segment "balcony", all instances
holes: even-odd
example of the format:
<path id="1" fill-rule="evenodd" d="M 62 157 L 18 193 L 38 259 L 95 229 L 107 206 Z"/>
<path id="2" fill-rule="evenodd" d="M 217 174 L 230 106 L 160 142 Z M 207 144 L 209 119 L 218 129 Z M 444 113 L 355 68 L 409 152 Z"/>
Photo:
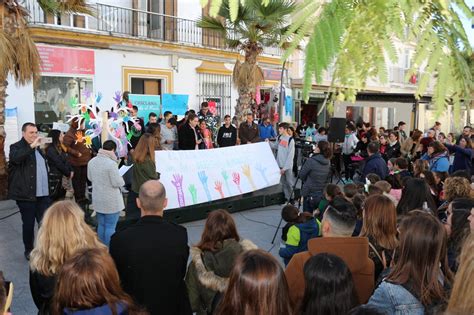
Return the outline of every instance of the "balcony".
<path id="1" fill-rule="evenodd" d="M 201 47 L 229 50 L 226 46 L 222 35 L 218 32 L 211 30 L 205 30 L 197 26 L 197 21 L 163 14 L 98 3 L 92 5 L 96 16 L 91 16 L 76 14 L 67 14 L 56 16 L 45 14 L 35 0 L 25 0 L 25 6 L 30 13 L 29 23 L 36 24 L 50 25 L 56 27 L 77 30 L 87 30 L 105 32 L 112 35 L 133 37 L 139 39 L 161 41 Z M 283 52 L 279 47 L 265 47 L 263 54 L 267 55 L 281 57 Z"/>

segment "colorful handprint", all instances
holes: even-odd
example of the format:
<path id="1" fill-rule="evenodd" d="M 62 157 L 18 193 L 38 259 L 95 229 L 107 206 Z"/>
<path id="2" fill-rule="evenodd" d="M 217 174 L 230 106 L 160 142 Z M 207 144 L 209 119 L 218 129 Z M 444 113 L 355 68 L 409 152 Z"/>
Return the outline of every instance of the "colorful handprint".
<path id="1" fill-rule="evenodd" d="M 267 168 L 263 167 L 260 163 L 256 165 L 256 169 L 260 174 L 261 176 L 264 180 L 267 186 L 269 186 L 270 185 L 267 178 L 265 173 L 266 169 Z"/>
<path id="2" fill-rule="evenodd" d="M 80 131 L 78 131 L 75 133 L 76 139 L 75 143 L 77 144 L 78 143 L 82 143 L 84 140 L 84 136 L 82 132 Z"/>
<path id="3" fill-rule="evenodd" d="M 118 103 L 121 101 L 121 91 L 117 91 L 116 90 L 115 95 L 113 98 L 117 104 Z"/>
<path id="4" fill-rule="evenodd" d="M 206 194 L 208 201 L 212 201 L 212 198 L 209 189 L 207 181 L 208 181 L 208 178 L 205 172 L 206 171 L 200 171 L 199 173 L 198 171 L 198 176 L 202 184 Z"/>
<path id="5" fill-rule="evenodd" d="M 221 174 L 224 180 L 229 196 L 231 193 L 231 191 L 228 183 L 229 177 L 228 173 L 224 170 L 221 173 Z"/>
<path id="6" fill-rule="evenodd" d="M 219 192 L 219 193 L 221 197 L 221 198 L 225 198 L 222 187 L 222 182 L 218 181 L 215 181 L 215 185 L 214 189 Z"/>
<path id="7" fill-rule="evenodd" d="M 173 177 L 174 181 L 173 179 L 171 182 L 175 187 L 177 192 L 178 202 L 178 203 L 180 207 L 184 207 L 185 205 L 185 198 L 182 185 L 183 179 L 183 175 L 179 174 L 174 174 Z"/>
<path id="8" fill-rule="evenodd" d="M 240 193 L 241 195 L 242 193 L 242 191 L 240 185 L 240 174 L 238 172 L 234 172 L 232 175 L 233 179 L 233 181 L 237 186 Z"/>
<path id="9" fill-rule="evenodd" d="M 92 138 L 89 136 L 87 136 L 83 139 L 85 139 L 85 141 L 84 145 L 88 148 L 90 149 L 92 146 Z"/>
<path id="10" fill-rule="evenodd" d="M 195 185 L 192 184 L 188 186 L 188 191 L 190 192 L 192 199 L 193 204 L 196 204 L 197 202 L 197 191 Z"/>
<path id="11" fill-rule="evenodd" d="M 255 183 L 254 183 L 250 167 L 248 164 L 242 166 L 242 171 L 243 173 L 249 181 L 251 185 L 253 190 L 257 190 Z"/>

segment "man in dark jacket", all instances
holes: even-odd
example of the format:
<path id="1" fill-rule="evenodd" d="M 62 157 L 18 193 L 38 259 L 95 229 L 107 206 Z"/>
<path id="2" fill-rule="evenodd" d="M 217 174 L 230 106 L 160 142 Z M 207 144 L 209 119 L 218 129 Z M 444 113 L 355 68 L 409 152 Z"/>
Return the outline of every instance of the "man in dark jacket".
<path id="1" fill-rule="evenodd" d="M 22 139 L 10 146 L 9 161 L 9 187 L 8 198 L 15 200 L 20 210 L 23 225 L 22 226 L 23 241 L 25 250 L 24 254 L 26 259 L 29 260 L 29 256 L 34 244 L 34 234 L 35 220 L 39 225 L 45 211 L 50 206 L 48 175 L 48 171 L 45 157 L 39 147 L 43 143 L 45 143 L 44 138 L 39 137 L 37 128 L 34 123 L 25 123 L 22 127 Z"/>
<path id="2" fill-rule="evenodd" d="M 253 122 L 253 116 L 252 112 L 248 112 L 246 116 L 246 122 L 241 123 L 239 127 L 239 134 L 240 142 L 243 146 L 243 144 L 255 143 L 260 141 L 259 130 L 258 125 Z"/>
<path id="3" fill-rule="evenodd" d="M 224 118 L 224 125 L 220 128 L 219 129 L 217 138 L 217 142 L 220 148 L 221 147 L 225 147 L 232 146 L 236 145 L 237 135 L 237 129 L 233 126 L 231 124 L 231 119 L 230 115 L 226 115 Z"/>
<path id="4" fill-rule="evenodd" d="M 189 252 L 187 232 L 184 227 L 163 221 L 163 210 L 167 204 L 165 187 L 158 180 L 151 180 L 144 183 L 140 189 L 137 204 L 141 211 L 142 218 L 135 224 L 113 235 L 110 244 L 110 253 L 116 264 L 124 290 L 129 294 L 140 304 L 146 307 L 150 314 L 155 315 L 161 314 L 165 315 L 174 314 L 179 315 L 192 313 L 184 280 L 186 271 Z"/>
<path id="5" fill-rule="evenodd" d="M 381 156 L 379 152 L 379 146 L 378 142 L 372 142 L 368 145 L 367 149 L 369 157 L 366 161 L 361 177 L 361 181 L 365 182 L 366 176 L 371 173 L 377 174 L 381 179 L 385 179 L 389 172 L 388 169 L 387 164 Z"/>

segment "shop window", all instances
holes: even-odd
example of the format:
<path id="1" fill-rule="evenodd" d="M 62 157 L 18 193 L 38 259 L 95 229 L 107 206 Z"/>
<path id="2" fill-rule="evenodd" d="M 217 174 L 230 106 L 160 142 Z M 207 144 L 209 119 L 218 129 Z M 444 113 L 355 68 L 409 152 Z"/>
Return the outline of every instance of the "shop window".
<path id="1" fill-rule="evenodd" d="M 69 119 L 67 115 L 80 113 L 75 105 L 75 103 L 92 103 L 93 94 L 93 81 L 89 78 L 68 77 L 42 76 L 34 94 L 35 123 L 40 124 L 49 124 L 61 120 L 65 122 Z"/>
<path id="2" fill-rule="evenodd" d="M 231 97 L 231 76 L 225 75 L 210 74 L 204 73 L 199 73 L 199 92 L 198 97 L 199 103 L 204 101 L 211 102 L 215 102 L 216 115 L 223 117 L 226 115 L 231 115 L 232 110 Z"/>

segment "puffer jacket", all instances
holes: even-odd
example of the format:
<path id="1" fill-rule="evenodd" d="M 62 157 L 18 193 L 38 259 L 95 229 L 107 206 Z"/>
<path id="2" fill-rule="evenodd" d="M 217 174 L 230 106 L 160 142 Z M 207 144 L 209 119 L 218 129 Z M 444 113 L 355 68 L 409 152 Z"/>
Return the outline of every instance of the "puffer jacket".
<path id="1" fill-rule="evenodd" d="M 325 158 L 322 154 L 317 154 L 308 159 L 307 159 L 302 168 L 299 174 L 299 178 L 304 182 L 301 193 L 303 197 L 309 196 L 317 192 L 322 192 L 324 188 L 328 181 L 330 170 L 330 160 Z"/>
<path id="2" fill-rule="evenodd" d="M 222 293 L 226 290 L 228 282 L 228 278 L 238 255 L 242 252 L 258 248 L 255 244 L 248 240 L 242 240 L 238 242 L 232 239 L 223 241 L 221 249 L 216 252 L 202 251 L 196 247 L 191 247 L 191 255 L 192 261 L 188 268 L 185 280 L 192 309 L 198 315 L 206 315 L 212 312 L 214 299 L 218 293 Z"/>
<path id="3" fill-rule="evenodd" d="M 282 239 L 284 242 L 280 248 L 279 253 L 280 257 L 282 257 L 286 266 L 292 258 L 294 254 L 308 250 L 307 242 L 311 239 L 322 235 L 321 234 L 320 221 L 314 218 L 312 218 L 307 221 L 303 223 L 295 224 L 290 223 L 286 225 L 283 229 L 282 235 Z"/>
<path id="4" fill-rule="evenodd" d="M 429 164 L 430 171 L 435 172 L 448 172 L 449 170 L 450 163 L 449 162 L 449 157 L 448 152 L 445 152 L 430 156 L 427 153 L 423 155 L 421 159 L 423 160 L 427 160 Z"/>

